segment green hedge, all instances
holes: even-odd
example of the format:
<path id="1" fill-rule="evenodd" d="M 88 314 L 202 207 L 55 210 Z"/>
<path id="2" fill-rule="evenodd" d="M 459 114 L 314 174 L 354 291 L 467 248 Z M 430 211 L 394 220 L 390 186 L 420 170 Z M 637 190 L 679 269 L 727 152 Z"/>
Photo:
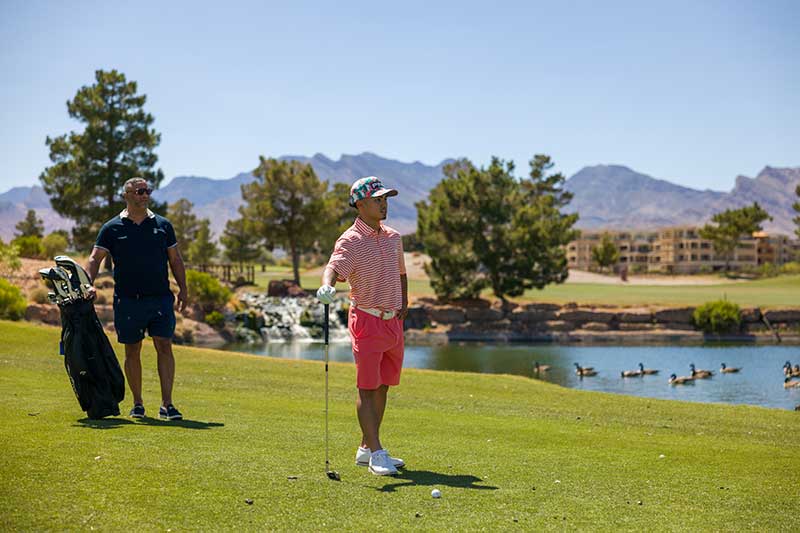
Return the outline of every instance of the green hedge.
<path id="1" fill-rule="evenodd" d="M 739 331 L 741 322 L 741 311 L 737 304 L 723 300 L 719 300 L 706 303 L 695 309 L 693 316 L 694 325 L 706 333 L 715 334 L 733 333 Z"/>
<path id="2" fill-rule="evenodd" d="M 209 274 L 191 270 L 187 270 L 186 274 L 189 303 L 199 305 L 205 313 L 209 313 L 217 309 L 221 309 L 227 302 L 231 295 L 231 291 L 220 283 L 217 279 Z"/>

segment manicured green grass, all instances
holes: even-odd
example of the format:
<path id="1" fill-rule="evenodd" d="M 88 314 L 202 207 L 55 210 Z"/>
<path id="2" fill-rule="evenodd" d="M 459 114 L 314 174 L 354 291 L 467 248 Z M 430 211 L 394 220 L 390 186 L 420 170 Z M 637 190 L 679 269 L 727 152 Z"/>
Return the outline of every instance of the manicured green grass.
<path id="1" fill-rule="evenodd" d="M 617 306 L 661 305 L 666 306 L 695 306 L 717 299 L 727 299 L 742 306 L 777 307 L 796 307 L 800 301 L 800 275 L 785 275 L 761 280 L 713 285 L 692 285 L 674 286 L 652 285 L 619 285 L 588 283 L 573 283 L 547 286 L 544 290 L 528 290 L 522 297 L 513 299 L 520 302 L 576 303 Z M 412 297 L 435 296 L 428 281 L 411 279 L 409 283 L 409 293 Z M 314 290 L 319 286 L 319 275 L 301 275 L 301 284 L 304 288 Z M 273 279 L 292 278 L 291 272 L 286 270 L 282 273 L 276 270 L 270 273 Z M 337 290 L 347 290 L 347 283 L 337 284 Z M 491 291 L 485 291 L 484 297 L 491 298 Z M 258 284 L 266 287 L 268 282 Z"/>
<path id="2" fill-rule="evenodd" d="M 405 370 L 402 385 L 391 392 L 382 440 L 393 452 L 407 460 L 408 468 L 398 478 L 379 478 L 352 464 L 359 433 L 354 411 L 354 366 L 331 364 L 331 458 L 343 481 L 330 481 L 324 476 L 323 365 L 317 362 L 280 360 L 177 346 L 176 402 L 188 420 L 170 423 L 148 418 L 136 422 L 123 417 L 90 422 L 78 409 L 56 349 L 59 331 L 54 328 L 0 321 L 0 444 L 0 528 L 6 530 L 87 529 L 120 530 L 411 530 L 565 530 L 799 530 L 797 474 L 800 470 L 800 413 L 745 406 L 682 403 L 578 391 L 513 376 Z M 153 349 L 149 346 L 143 355 L 146 405 L 151 416 L 156 412 L 158 392 Z M 443 497 L 435 501 L 429 494 L 434 487 L 441 489 Z"/>

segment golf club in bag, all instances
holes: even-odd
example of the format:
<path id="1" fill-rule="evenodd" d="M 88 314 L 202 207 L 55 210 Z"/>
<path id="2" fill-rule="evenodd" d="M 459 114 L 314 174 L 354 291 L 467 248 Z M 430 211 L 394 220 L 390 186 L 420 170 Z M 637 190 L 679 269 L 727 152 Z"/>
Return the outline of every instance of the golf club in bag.
<path id="1" fill-rule="evenodd" d="M 330 469 L 329 453 L 328 424 L 328 389 L 329 343 L 329 304 L 324 304 L 324 350 L 325 372 L 325 469 L 327 477 L 332 480 L 341 481 L 340 474 L 336 471 Z"/>
<path id="2" fill-rule="evenodd" d="M 125 384 L 124 377 L 112 347 L 96 314 L 90 292 L 91 283 L 88 275 L 82 267 L 66 256 L 57 256 L 55 267 L 42 269 L 38 272 L 52 292 L 48 294 L 49 300 L 59 306 L 62 326 L 61 339 L 61 352 L 64 357 L 64 365 L 74 392 L 82 410 L 92 419 L 119 415 L 119 402 L 123 401 Z"/>

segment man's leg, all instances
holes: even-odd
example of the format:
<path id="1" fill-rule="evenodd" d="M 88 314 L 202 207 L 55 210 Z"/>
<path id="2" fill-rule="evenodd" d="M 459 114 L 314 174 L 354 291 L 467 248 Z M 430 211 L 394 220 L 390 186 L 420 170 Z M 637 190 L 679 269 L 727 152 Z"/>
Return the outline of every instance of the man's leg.
<path id="1" fill-rule="evenodd" d="M 134 404 L 143 404 L 142 393 L 142 371 L 140 353 L 141 355 L 142 342 L 141 341 L 131 344 L 124 344 L 125 348 L 125 356 L 124 367 L 126 376 L 133 398 Z"/>
<path id="2" fill-rule="evenodd" d="M 174 381 L 175 369 L 175 362 L 172 347 L 172 342 L 170 338 L 153 336 L 153 341 L 157 354 L 157 364 L 160 381 L 162 400 L 162 405 L 165 407 L 172 404 L 172 390 Z"/>
<path id="3" fill-rule="evenodd" d="M 378 407 L 380 392 L 380 388 L 372 390 L 358 388 L 357 413 L 359 422 L 362 432 L 362 446 L 369 448 L 372 452 L 382 449 L 379 438 L 379 430 L 380 420 L 378 414 Z"/>
<path id="4" fill-rule="evenodd" d="M 374 417 L 376 421 L 376 435 L 379 435 L 380 425 L 381 425 L 385 410 L 387 401 L 387 394 L 389 386 L 382 385 L 376 390 L 370 392 L 374 392 L 373 399 Z M 367 436 L 362 426 L 362 439 L 361 446 L 375 450 L 381 448 L 373 448 L 369 446 Z"/>

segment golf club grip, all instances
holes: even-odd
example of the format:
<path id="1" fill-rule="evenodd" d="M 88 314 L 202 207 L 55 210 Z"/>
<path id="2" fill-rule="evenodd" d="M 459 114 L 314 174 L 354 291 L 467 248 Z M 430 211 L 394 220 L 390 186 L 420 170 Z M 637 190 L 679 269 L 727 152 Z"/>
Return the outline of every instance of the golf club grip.
<path id="1" fill-rule="evenodd" d="M 324 304 L 324 343 L 327 345 L 329 342 L 329 304 Z"/>

